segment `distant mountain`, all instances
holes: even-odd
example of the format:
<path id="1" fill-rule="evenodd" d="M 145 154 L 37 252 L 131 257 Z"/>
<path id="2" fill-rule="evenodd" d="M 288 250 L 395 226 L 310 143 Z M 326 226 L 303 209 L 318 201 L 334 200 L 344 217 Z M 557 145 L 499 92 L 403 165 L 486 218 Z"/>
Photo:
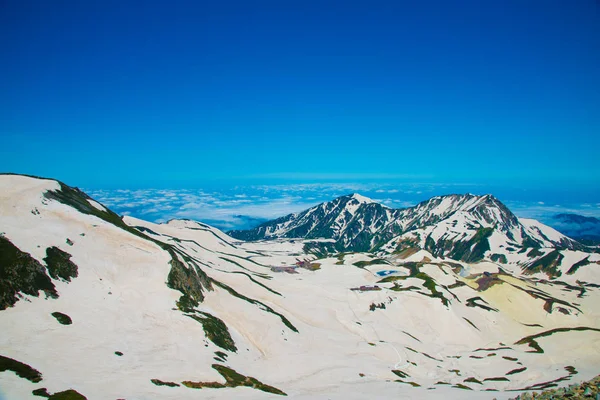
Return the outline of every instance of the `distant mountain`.
<path id="1" fill-rule="evenodd" d="M 552 225 L 558 230 L 568 236 L 588 245 L 596 245 L 600 244 L 600 219 L 592 217 L 588 217 L 576 214 L 568 213 L 564 213 L 553 216 Z"/>
<path id="2" fill-rule="evenodd" d="M 492 259 L 507 259 L 507 253 L 519 253 L 532 248 L 580 249 L 585 246 L 534 220 L 519 219 L 502 203 L 492 195 L 479 196 L 470 194 L 461 195 L 457 194 L 434 197 L 413 207 L 401 209 L 392 209 L 358 194 L 351 194 L 320 204 L 302 212 L 288 215 L 262 224 L 251 230 L 239 230 L 227 232 L 234 238 L 245 240 L 257 240 L 279 238 L 319 238 L 334 239 L 336 251 L 400 252 L 409 248 L 426 250 L 437 256 L 472 262 L 488 257 Z M 521 257 L 523 262 L 530 259 Z"/>
<path id="3" fill-rule="evenodd" d="M 235 230 L 227 233 L 234 238 L 245 240 L 257 240 L 273 238 L 320 238 L 335 239 L 337 250 L 366 251 L 371 250 L 384 232 L 388 231 L 400 234 L 400 230 L 395 228 L 392 223 L 400 218 L 400 210 L 393 210 L 357 193 L 337 198 L 329 202 L 322 203 L 300 213 L 295 213 L 270 221 L 266 222 L 251 230 Z"/>

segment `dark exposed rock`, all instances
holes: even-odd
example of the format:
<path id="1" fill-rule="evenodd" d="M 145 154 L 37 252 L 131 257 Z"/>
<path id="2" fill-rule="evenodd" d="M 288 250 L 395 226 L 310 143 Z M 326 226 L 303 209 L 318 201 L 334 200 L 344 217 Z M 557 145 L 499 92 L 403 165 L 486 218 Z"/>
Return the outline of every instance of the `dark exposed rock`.
<path id="1" fill-rule="evenodd" d="M 12 243 L 6 237 L 0 236 L 0 310 L 3 310 L 14 305 L 18 300 L 21 293 L 37 297 L 41 289 L 48 297 L 58 298 L 58 294 L 55 287 L 42 264 L 41 264 L 28 253 L 23 252 Z"/>
<path id="2" fill-rule="evenodd" d="M 181 291 L 182 295 L 178 303 L 178 307 L 183 311 L 192 311 L 198 304 L 204 300 L 203 290 L 213 290 L 210 279 L 195 262 L 182 255 L 186 262 L 181 262 L 174 250 L 167 249 L 172 258 L 170 262 L 171 268 L 167 280 L 167 284 L 170 288 Z"/>
<path id="3" fill-rule="evenodd" d="M 49 398 L 49 400 L 87 400 L 87 398 L 75 390 L 74 389 L 70 389 L 65 391 L 59 392 L 52 394 Z"/>
<path id="4" fill-rule="evenodd" d="M 52 315 L 53 316 L 57 319 L 57 321 L 63 325 L 70 325 L 72 324 L 72 320 L 68 315 L 58 312 L 53 312 Z"/>
<path id="5" fill-rule="evenodd" d="M 582 399 L 596 399 L 600 398 L 600 375 L 591 380 L 575 385 L 571 385 L 567 387 L 547 390 L 539 392 L 524 393 L 510 400 L 528 400 L 532 399 L 545 400 Z"/>
<path id="6" fill-rule="evenodd" d="M 20 377 L 28 380 L 34 383 L 40 382 L 42 379 L 42 374 L 37 370 L 33 368 L 28 365 L 14 359 L 0 355 L 0 372 L 7 371 L 12 371 Z"/>
<path id="7" fill-rule="evenodd" d="M 78 277 L 78 267 L 70 259 L 71 255 L 54 246 L 46 249 L 46 256 L 44 259 L 47 265 L 50 276 L 54 279 L 61 279 L 65 281 L 70 282 L 72 278 Z"/>
<path id="8" fill-rule="evenodd" d="M 201 382 L 185 381 L 181 383 L 188 388 L 200 389 L 205 388 L 219 388 L 244 386 L 270 393 L 284 396 L 288 395 L 280 390 L 272 386 L 263 383 L 257 379 L 252 377 L 243 375 L 232 369 L 226 366 L 213 363 L 212 368 L 216 370 L 225 379 L 226 383 L 212 382 Z"/>
<path id="9" fill-rule="evenodd" d="M 201 323 L 207 338 L 216 345 L 226 350 L 237 352 L 237 349 L 225 323 L 220 319 L 208 313 L 196 311 L 194 314 L 185 314 L 189 317 Z"/>

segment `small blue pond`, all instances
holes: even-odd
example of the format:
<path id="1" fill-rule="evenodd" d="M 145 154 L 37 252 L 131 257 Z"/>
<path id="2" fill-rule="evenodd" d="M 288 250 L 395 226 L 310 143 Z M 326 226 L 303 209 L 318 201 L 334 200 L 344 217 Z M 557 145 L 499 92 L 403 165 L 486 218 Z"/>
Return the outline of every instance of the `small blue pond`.
<path id="1" fill-rule="evenodd" d="M 390 275 L 398 272 L 399 271 L 391 270 L 384 270 L 376 272 L 377 275 L 382 277 Z"/>

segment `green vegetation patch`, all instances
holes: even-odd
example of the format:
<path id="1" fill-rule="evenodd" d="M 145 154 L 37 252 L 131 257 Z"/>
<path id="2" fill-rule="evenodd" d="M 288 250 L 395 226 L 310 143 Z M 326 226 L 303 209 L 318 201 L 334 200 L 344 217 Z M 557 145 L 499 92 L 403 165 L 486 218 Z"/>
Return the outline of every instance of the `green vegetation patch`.
<path id="1" fill-rule="evenodd" d="M 420 353 L 430 359 L 440 362 L 442 362 L 444 361 L 433 357 L 426 353 L 422 352 Z"/>
<path id="2" fill-rule="evenodd" d="M 399 379 L 394 381 L 396 382 L 408 384 L 414 387 L 420 387 L 421 385 L 415 382 L 407 381 L 401 380 L 403 379 Z"/>
<path id="3" fill-rule="evenodd" d="M 378 283 L 383 283 L 403 281 L 409 278 L 415 278 L 423 280 L 422 287 L 426 288 L 430 293 L 421 292 L 419 287 L 412 286 L 405 288 L 397 284 L 389 290 L 398 291 L 419 291 L 420 294 L 433 298 L 439 298 L 443 305 L 448 306 L 449 300 L 445 297 L 443 293 L 437 290 L 435 280 L 425 273 L 420 271 L 420 267 L 424 265 L 424 263 L 411 262 L 407 262 L 399 266 L 409 270 L 409 276 L 388 276 L 378 281 Z"/>
<path id="4" fill-rule="evenodd" d="M 390 288 L 388 289 L 390 290 L 399 292 L 410 291 L 419 291 L 420 289 L 419 287 L 413 286 L 408 287 L 404 287 L 397 285 Z"/>
<path id="5" fill-rule="evenodd" d="M 523 367 L 523 368 L 514 369 L 506 373 L 507 376 L 516 374 L 524 372 L 526 369 L 527 371 L 527 367 Z"/>
<path id="6" fill-rule="evenodd" d="M 539 257 L 543 255 L 544 253 L 536 248 L 532 248 L 527 254 L 528 257 L 531 258 Z"/>
<path id="7" fill-rule="evenodd" d="M 589 257 L 589 256 L 582 260 L 572 265 L 567 272 L 567 275 L 571 275 L 575 273 L 580 267 L 590 264 Z"/>
<path id="8" fill-rule="evenodd" d="M 473 389 L 465 385 L 459 383 L 454 385 L 451 387 L 465 390 L 473 390 Z"/>
<path id="9" fill-rule="evenodd" d="M 429 290 L 431 294 L 427 296 L 434 298 L 438 298 L 444 306 L 448 306 L 449 300 L 444 296 L 442 292 L 439 292 L 436 288 L 436 284 L 434 280 L 428 275 L 422 272 L 420 272 L 414 276 L 424 281 L 423 286 Z"/>
<path id="10" fill-rule="evenodd" d="M 465 283 L 461 281 L 454 281 L 456 282 L 446 287 L 449 289 L 454 289 L 460 287 L 467 286 L 466 283 Z"/>
<path id="11" fill-rule="evenodd" d="M 385 303 L 371 303 L 370 308 L 369 306 L 370 311 L 375 311 L 377 309 L 386 309 L 386 307 Z"/>
<path id="12" fill-rule="evenodd" d="M 336 247 L 334 243 L 326 242 L 306 242 L 303 247 L 303 251 L 308 254 L 312 254 L 320 258 L 326 258 L 334 254 L 338 253 L 338 249 Z"/>
<path id="13" fill-rule="evenodd" d="M 500 263 L 505 264 L 508 262 L 506 256 L 503 254 L 499 254 L 495 253 L 490 256 L 491 261 Z"/>
<path id="14" fill-rule="evenodd" d="M 48 398 L 52 395 L 49 393 L 48 393 L 46 388 L 39 388 L 34 390 L 33 389 L 32 393 L 35 397 L 36 396 Z"/>
<path id="15" fill-rule="evenodd" d="M 487 302 L 483 299 L 480 297 L 473 297 L 466 300 L 466 306 L 471 307 L 478 307 L 488 311 L 498 312 L 499 310 L 489 306 Z M 485 303 L 483 304 L 480 303 Z"/>
<path id="16" fill-rule="evenodd" d="M 496 382 L 500 382 L 504 381 L 509 382 L 510 380 L 508 378 L 504 377 L 493 377 L 489 378 L 485 378 L 484 381 L 484 382 L 489 381 Z"/>
<path id="17" fill-rule="evenodd" d="M 539 393 L 523 394 L 518 396 L 512 400 L 539 399 L 580 399 L 597 399 L 600 395 L 600 376 L 597 376 L 589 381 L 582 382 L 578 384 L 573 384 L 563 388 L 553 389 Z M 559 386 L 555 383 L 564 380 L 568 380 L 571 378 L 567 376 L 555 381 L 546 382 L 544 386 L 547 387 L 554 387 Z M 524 390 L 533 390 L 531 389 L 521 389 Z"/>
<path id="18" fill-rule="evenodd" d="M 0 355 L 0 372 L 7 371 L 12 371 L 20 377 L 28 380 L 34 383 L 40 382 L 42 379 L 42 374 L 37 370 L 28 365 L 18 361 L 11 358 Z"/>
<path id="19" fill-rule="evenodd" d="M 163 381 L 158 379 L 151 379 L 151 382 L 157 386 L 158 386 L 179 387 L 180 385 L 174 382 Z"/>
<path id="20" fill-rule="evenodd" d="M 46 388 L 40 388 L 32 391 L 32 394 L 36 396 L 43 397 L 47 398 L 51 400 L 87 400 L 87 398 L 76 391 L 72 389 L 52 394 L 48 393 Z"/>
<path id="21" fill-rule="evenodd" d="M 50 394 L 49 400 L 87 400 L 87 398 L 75 390 L 74 389 L 70 389 L 65 391 L 55 393 L 51 395 Z"/>
<path id="22" fill-rule="evenodd" d="M 544 353 L 543 349 L 539 345 L 535 339 L 542 337 L 546 337 L 557 333 L 573 331 L 586 331 L 588 330 L 593 331 L 600 332 L 600 329 L 588 327 L 576 327 L 572 328 L 557 328 L 553 329 L 533 335 L 527 336 L 514 343 L 517 345 L 523 344 L 527 344 L 535 350 L 526 352 L 535 353 Z"/>
<path id="23" fill-rule="evenodd" d="M 230 271 L 223 271 L 225 272 L 235 274 L 239 274 L 243 275 L 247 277 L 254 283 L 262 287 L 268 291 L 272 293 L 277 295 L 282 296 L 281 293 L 278 292 L 261 283 L 256 280 L 248 273 L 246 273 L 242 271 L 234 271 L 228 272 Z M 265 279 L 272 279 L 270 278 L 272 277 L 266 278 L 261 275 L 255 275 Z"/>
<path id="24" fill-rule="evenodd" d="M 562 261 L 564 257 L 557 249 L 551 252 L 526 266 L 523 271 L 528 274 L 540 273 L 544 273 L 550 278 L 560 277 L 562 273 L 558 268 Z"/>
<path id="25" fill-rule="evenodd" d="M 291 330 L 298 333 L 297 329 L 286 317 L 272 309 L 272 308 L 261 302 L 247 297 L 237 292 L 232 288 L 224 283 L 213 280 L 211 280 L 215 285 L 229 292 L 233 296 L 248 302 L 248 303 L 256 305 L 262 310 L 273 314 L 279 317 L 283 323 L 285 325 Z"/>
<path id="26" fill-rule="evenodd" d="M 184 300 L 180 299 L 180 302 L 185 305 L 186 309 L 182 309 L 182 311 L 188 311 L 204 300 L 204 289 L 212 290 L 211 280 L 191 258 L 179 252 L 186 264 L 179 260 L 175 251 L 169 247 L 167 250 L 171 256 L 171 261 L 168 263 L 172 266 L 167 279 L 167 285 L 171 288 L 180 291 L 183 297 L 188 297 Z"/>
<path id="27" fill-rule="evenodd" d="M 436 242 L 429 235 L 426 239 L 425 244 L 425 250 L 429 251 L 435 256 L 444 256 L 447 252 L 447 256 L 455 260 L 459 260 L 469 263 L 473 263 L 482 260 L 486 252 L 490 250 L 489 239 L 495 229 L 491 227 L 487 228 L 482 228 L 478 229 L 472 239 L 456 242 L 452 240 L 448 240 L 441 238 Z"/>
<path id="28" fill-rule="evenodd" d="M 515 389 L 515 391 L 536 390 L 541 390 L 553 387 L 557 387 L 560 382 L 566 381 L 570 380 L 573 375 L 577 374 L 577 371 L 572 367 L 564 367 L 569 373 L 568 375 L 560 377 L 554 380 L 535 384 L 521 389 Z M 568 396 L 561 397 L 557 396 L 556 398 L 581 398 L 574 396 Z"/>
<path id="29" fill-rule="evenodd" d="M 405 378 L 410 377 L 410 375 L 400 370 L 392 370 L 392 372 L 401 378 Z"/>
<path id="30" fill-rule="evenodd" d="M 217 388 L 222 388 L 227 387 L 226 385 L 215 381 L 211 382 L 201 382 L 187 381 L 183 381 L 182 384 L 186 387 L 195 389 L 210 388 L 216 389 Z"/>
<path id="31" fill-rule="evenodd" d="M 220 319 L 208 313 L 197 311 L 193 314 L 187 314 L 185 315 L 201 323 L 204 331 L 207 338 L 217 346 L 226 350 L 234 352 L 237 352 L 237 348 L 234 341 L 231 336 L 225 323 Z"/>
<path id="32" fill-rule="evenodd" d="M 46 256 L 44 260 L 48 268 L 48 272 L 53 279 L 61 279 L 67 282 L 71 282 L 71 278 L 76 278 L 78 275 L 78 267 L 70 260 L 71 256 L 70 254 L 63 251 L 58 248 L 53 246 L 46 249 Z"/>
<path id="33" fill-rule="evenodd" d="M 405 334 L 409 336 L 415 340 L 419 342 L 421 342 L 421 340 L 420 340 L 414 336 L 409 333 L 405 331 L 401 331 Z"/>
<path id="34" fill-rule="evenodd" d="M 68 315 L 58 312 L 53 312 L 51 315 L 56 318 L 57 321 L 61 324 L 66 325 L 70 325 L 72 324 L 72 320 Z"/>
<path id="35" fill-rule="evenodd" d="M 502 347 L 490 348 L 479 348 L 473 351 L 476 351 L 474 352 L 483 351 L 490 351 L 507 350 L 512 350 L 512 348 L 507 346 L 500 346 Z"/>
<path id="36" fill-rule="evenodd" d="M 570 375 L 574 375 L 578 374 L 578 372 L 575 367 L 571 366 L 567 366 L 563 368 L 568 371 Z"/>
<path id="37" fill-rule="evenodd" d="M 480 329 L 475 325 L 475 324 L 465 317 L 462 318 L 473 327 L 478 330 Z"/>
<path id="38" fill-rule="evenodd" d="M 392 282 L 405 280 L 408 277 L 404 276 L 391 275 L 383 278 L 378 281 L 377 283 L 388 283 Z"/>
<path id="39" fill-rule="evenodd" d="M 47 297 L 58 298 L 58 294 L 55 287 L 42 264 L 41 264 L 28 253 L 23 252 L 13 244 L 5 237 L 0 235 L 0 311 L 15 305 L 22 293 L 37 297 L 39 296 L 39 290 L 43 291 Z"/>
<path id="40" fill-rule="evenodd" d="M 200 382 L 186 381 L 182 382 L 183 385 L 190 388 L 195 388 L 199 389 L 204 388 L 218 388 L 246 386 L 266 392 L 286 396 L 288 395 L 280 390 L 272 386 L 264 384 L 255 378 L 246 376 L 239 373 L 229 367 L 217 364 L 213 364 L 212 367 L 214 369 L 224 378 L 226 382 L 225 384 L 217 382 Z"/>
<path id="41" fill-rule="evenodd" d="M 389 264 L 386 260 L 379 258 L 367 261 L 360 261 L 353 263 L 353 265 L 362 268 L 367 267 L 365 266 L 384 264 Z"/>

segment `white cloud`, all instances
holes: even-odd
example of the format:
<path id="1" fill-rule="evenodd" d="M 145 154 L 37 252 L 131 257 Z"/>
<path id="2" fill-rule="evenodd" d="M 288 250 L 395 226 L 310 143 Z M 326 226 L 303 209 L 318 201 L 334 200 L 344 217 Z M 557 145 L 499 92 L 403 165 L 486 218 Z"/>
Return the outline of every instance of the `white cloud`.
<path id="1" fill-rule="evenodd" d="M 120 214 L 125 214 L 157 222 L 165 221 L 175 218 L 188 218 L 203 221 L 224 229 L 247 228 L 258 221 L 280 217 L 293 212 L 298 212 L 324 201 L 329 201 L 339 196 L 357 192 L 372 198 L 380 198 L 382 203 L 390 207 L 399 208 L 410 207 L 434 195 L 445 194 L 449 187 L 451 191 L 462 192 L 465 185 L 446 185 L 412 183 L 408 184 L 360 183 L 334 183 L 240 186 L 219 191 L 202 189 L 149 189 L 87 190 L 91 196 Z M 579 205 L 553 205 L 543 201 L 508 201 L 507 205 L 517 216 L 535 218 L 546 222 L 553 215 L 563 212 L 577 213 L 582 215 L 600 217 L 600 203 L 587 203 Z"/>

